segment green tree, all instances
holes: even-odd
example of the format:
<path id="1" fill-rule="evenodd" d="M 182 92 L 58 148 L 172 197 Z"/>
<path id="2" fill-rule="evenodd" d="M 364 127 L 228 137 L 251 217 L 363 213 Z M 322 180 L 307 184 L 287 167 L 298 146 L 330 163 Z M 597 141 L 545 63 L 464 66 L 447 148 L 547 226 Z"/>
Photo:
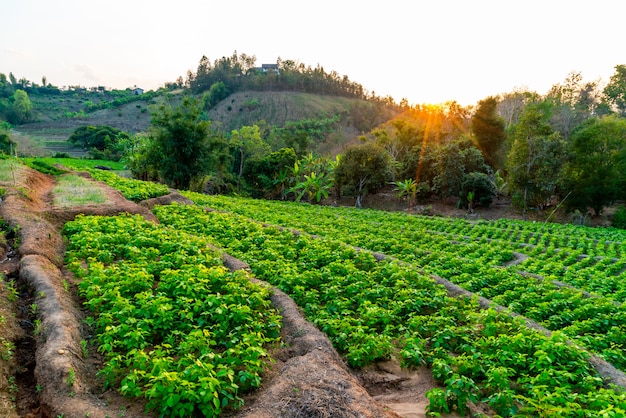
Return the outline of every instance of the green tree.
<path id="1" fill-rule="evenodd" d="M 489 97 L 478 102 L 477 108 L 471 119 L 471 129 L 476 139 L 478 148 L 481 150 L 485 159 L 490 165 L 496 169 L 501 168 L 501 159 L 498 154 L 506 139 L 504 120 L 498 115 L 497 110 L 498 100 L 494 97 Z"/>
<path id="2" fill-rule="evenodd" d="M 237 167 L 237 176 L 238 182 L 237 186 L 238 190 L 241 190 L 241 183 L 244 171 L 245 164 L 248 158 L 259 158 L 270 153 L 271 149 L 269 145 L 262 140 L 259 127 L 255 125 L 251 126 L 244 126 L 239 130 L 232 130 L 230 144 L 237 154 L 234 160 Z"/>
<path id="3" fill-rule="evenodd" d="M 207 164 L 210 154 L 209 138 L 211 134 L 209 121 L 203 119 L 201 102 L 188 96 L 183 98 L 182 103 L 176 107 L 163 104 L 152 117 L 150 132 L 152 143 L 152 149 L 149 153 L 152 157 L 150 164 L 154 166 L 162 180 L 171 187 L 178 189 L 189 189 L 191 184 L 208 173 L 209 169 Z"/>
<path id="4" fill-rule="evenodd" d="M 32 104 L 28 95 L 24 90 L 17 89 L 14 93 L 12 97 L 13 102 L 12 107 L 11 117 L 8 121 L 14 124 L 18 124 L 23 123 L 31 119 L 32 115 Z"/>
<path id="5" fill-rule="evenodd" d="M 546 115 L 540 111 L 540 106 L 532 105 L 527 107 L 514 130 L 512 148 L 508 156 L 507 165 L 509 183 L 514 195 L 514 201 L 523 207 L 523 216 L 526 217 L 527 209 L 529 204 L 540 206 L 555 192 L 564 157 L 564 145 L 559 134 L 554 132 L 546 120 Z"/>
<path id="6" fill-rule="evenodd" d="M 461 199 L 460 205 L 467 208 L 472 212 L 477 205 L 483 207 L 489 207 L 493 201 L 493 197 L 496 193 L 496 188 L 494 183 L 487 174 L 479 172 L 471 172 L 464 175 L 462 184 Z"/>
<path id="7" fill-rule="evenodd" d="M 269 154 L 256 158 L 250 158 L 244 168 L 244 178 L 248 187 L 250 187 L 252 195 L 256 197 L 273 198 L 279 198 L 283 201 L 286 197 L 287 191 L 293 184 L 290 180 L 290 172 L 297 160 L 297 158 L 294 150 L 290 148 L 283 148 Z"/>
<path id="8" fill-rule="evenodd" d="M 598 118 L 591 118 L 586 121 L 574 131 L 568 147 L 568 162 L 564 171 L 564 189 L 571 192 L 566 204 L 569 209 L 577 209 L 585 213 L 588 207 L 594 208 L 595 215 L 599 215 L 604 207 L 616 200 L 626 198 L 626 120 L 615 115 L 611 115 Z"/>
<path id="9" fill-rule="evenodd" d="M 335 178 L 336 184 L 339 189 L 345 188 L 348 193 L 356 196 L 356 203 L 357 207 L 361 207 L 363 196 L 369 193 L 373 193 L 379 188 L 388 183 L 391 178 L 391 159 L 386 151 L 376 144 L 371 142 L 348 147 L 340 159 L 335 172 Z"/>
<path id="10" fill-rule="evenodd" d="M 228 97 L 229 93 L 228 89 L 225 83 L 221 81 L 212 84 L 208 91 L 203 94 L 202 97 L 204 104 L 204 109 L 209 110 L 222 100 Z"/>
<path id="11" fill-rule="evenodd" d="M 622 115 L 626 115 L 626 65 L 617 65 L 615 68 L 615 73 L 610 78 L 609 82 L 605 87 L 603 91 L 607 101 L 611 105 Z"/>
<path id="12" fill-rule="evenodd" d="M 122 157 L 125 151 L 119 144 L 123 141 L 128 141 L 130 137 L 128 133 L 122 131 L 116 128 L 108 126 L 88 126 L 77 127 L 67 141 L 74 145 L 90 151 L 90 155 L 95 158 L 107 159 L 117 161 Z"/>

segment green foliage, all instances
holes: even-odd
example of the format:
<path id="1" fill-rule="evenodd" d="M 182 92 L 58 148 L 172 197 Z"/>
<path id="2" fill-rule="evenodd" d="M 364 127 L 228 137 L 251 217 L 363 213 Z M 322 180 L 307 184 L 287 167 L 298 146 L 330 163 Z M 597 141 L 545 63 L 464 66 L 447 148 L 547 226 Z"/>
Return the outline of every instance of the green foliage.
<path id="1" fill-rule="evenodd" d="M 610 78 L 609 82 L 605 87 L 603 91 L 610 105 L 611 105 L 622 115 L 626 114 L 626 65 L 615 65 L 615 73 Z"/>
<path id="2" fill-rule="evenodd" d="M 12 110 L 9 116 L 8 121 L 14 124 L 20 124 L 28 121 L 33 117 L 33 112 L 32 103 L 27 93 L 23 90 L 16 90 L 12 98 Z"/>
<path id="3" fill-rule="evenodd" d="M 219 210 L 208 212 L 202 208 L 180 205 L 156 207 L 154 211 L 162 224 L 210 237 L 231 254 L 249 263 L 255 275 L 286 291 L 315 325 L 323 330 L 352 367 L 361 367 L 396 353 L 404 364 L 428 365 L 443 389 L 430 393 L 430 411 L 465 413 L 469 402 L 488 404 L 499 416 L 543 416 L 568 415 L 570 410 L 584 417 L 600 416 L 612 407 L 621 412 L 626 408 L 626 394 L 607 387 L 588 362 L 589 353 L 580 349 L 581 344 L 603 355 L 613 354 L 612 361 L 622 368 L 626 366 L 620 329 L 626 324 L 623 308 L 607 298 L 585 298 L 577 291 L 552 285 L 501 267 L 502 263 L 512 258 L 512 248 L 539 257 L 548 257 L 547 240 L 588 237 L 594 247 L 601 236 L 617 244 L 612 251 L 618 251 L 625 239 L 620 232 L 570 228 L 562 225 L 542 225 L 517 221 L 469 222 L 458 219 L 411 216 L 401 213 L 367 211 L 184 193 L 197 203 Z M 431 279 L 430 274 L 446 278 L 485 297 L 496 301 L 555 330 L 550 338 L 527 327 L 524 318 L 511 316 L 506 310 L 480 309 L 475 299 L 446 297 L 447 291 Z M 395 256 L 403 262 L 377 261 L 371 253 L 356 250 L 352 245 Z M 302 230 L 297 236 L 287 229 L 262 226 L 269 223 Z M 563 253 L 552 255 L 555 263 L 574 244 L 563 243 Z M 608 247 L 602 240 L 597 251 L 606 251 Z M 315 240 L 305 232 L 317 234 Z"/>
<path id="4" fill-rule="evenodd" d="M 10 155 L 14 151 L 16 146 L 15 142 L 11 139 L 9 132 L 6 132 L 0 131 L 0 153 L 7 154 L 5 155 Z"/>
<path id="5" fill-rule="evenodd" d="M 328 134 L 332 132 L 340 121 L 340 116 L 338 115 L 331 118 L 315 119 L 308 119 L 296 121 L 288 121 L 283 128 L 276 127 L 272 134 L 278 137 L 285 147 L 294 149 L 298 157 L 301 157 L 310 151 L 311 145 L 316 142 L 322 142 Z"/>
<path id="6" fill-rule="evenodd" d="M 328 73 L 319 65 L 315 68 L 297 63 L 293 60 L 278 60 L 276 70 L 270 69 L 266 71 L 256 66 L 256 56 L 235 53 L 231 56 L 223 57 L 212 62 L 205 56 L 201 57 L 195 73 L 189 73 L 187 82 L 196 94 L 210 90 L 218 83 L 222 83 L 225 89 L 231 93 L 245 90 L 266 91 L 294 91 L 318 94 L 339 96 L 362 99 L 372 99 L 366 92 L 360 84 L 350 81 L 347 76 L 340 77 L 335 71 Z M 372 101 L 381 102 L 387 105 L 393 105 L 389 101 L 375 96 Z"/>
<path id="7" fill-rule="evenodd" d="M 209 110 L 222 100 L 229 96 L 229 91 L 224 82 L 220 81 L 214 83 L 207 92 L 203 93 L 202 98 L 204 105 L 204 110 Z"/>
<path id="8" fill-rule="evenodd" d="M 52 164 L 51 164 L 44 160 L 40 159 L 28 159 L 24 161 L 28 166 L 44 174 L 48 174 L 53 176 L 57 176 L 67 172 L 66 171 L 56 167 Z"/>
<path id="9" fill-rule="evenodd" d="M 589 119 L 575 130 L 568 145 L 569 156 L 564 172 L 564 190 L 571 194 L 566 203 L 570 210 L 577 209 L 585 213 L 588 207 L 593 208 L 598 216 L 601 212 L 603 207 L 617 200 L 626 198 L 626 120 L 615 115 Z"/>
<path id="10" fill-rule="evenodd" d="M 565 155 L 564 145 L 558 133 L 555 133 L 545 120 L 547 116 L 539 106 L 530 106 L 523 113 L 518 124 L 515 128 L 513 144 L 508 157 L 507 165 L 509 186 L 514 196 L 514 201 L 524 208 L 524 214 L 529 205 L 538 206 L 543 205 L 556 189 L 562 168 Z"/>
<path id="11" fill-rule="evenodd" d="M 79 291 L 92 316 L 91 320 L 99 352 L 105 357 L 105 365 L 99 373 L 108 387 L 116 387 L 122 395 L 130 398 L 141 397 L 147 399 L 147 408 L 163 416 L 216 416 L 225 411 L 236 409 L 243 403 L 239 395 L 260 385 L 262 372 L 268 355 L 264 346 L 277 340 L 280 333 L 280 318 L 271 306 L 268 289 L 251 283 L 243 272 L 231 273 L 222 265 L 218 254 L 208 248 L 208 242 L 201 238 L 146 221 L 140 216 L 94 217 L 80 216 L 64 225 L 64 233 L 68 240 L 67 265 L 80 278 Z"/>
<path id="12" fill-rule="evenodd" d="M 611 225 L 616 228 L 625 229 L 626 229 L 626 207 L 624 206 L 620 206 L 616 211 L 613 216 L 611 221 Z"/>
<path id="13" fill-rule="evenodd" d="M 211 123 L 203 119 L 201 106 L 199 101 L 187 95 L 179 106 L 173 107 L 163 104 L 153 116 L 150 137 L 146 152 L 148 166 L 153 167 L 166 184 L 177 189 L 188 189 L 192 183 L 209 172 L 210 168 L 209 163 L 212 151 L 209 140 L 212 134 L 209 128 Z"/>
<path id="14" fill-rule="evenodd" d="M 497 193 L 494 184 L 487 174 L 478 172 L 472 172 L 464 175 L 461 190 L 461 206 L 471 209 L 475 208 L 477 206 L 485 207 L 486 208 L 490 206 L 493 200 L 493 196 Z"/>
<path id="15" fill-rule="evenodd" d="M 471 129 L 477 141 L 477 145 L 485 158 L 489 162 L 492 167 L 500 168 L 502 164 L 500 158 L 499 152 L 506 139 L 506 135 L 504 127 L 504 122 L 497 112 L 497 106 L 498 102 L 495 97 L 489 97 L 478 102 L 477 108 L 471 119 Z"/>
<path id="16" fill-rule="evenodd" d="M 69 142 L 84 149 L 90 150 L 92 157 L 96 159 L 104 159 L 118 161 L 122 155 L 119 148 L 119 144 L 124 141 L 128 141 L 130 137 L 127 133 L 113 127 L 107 126 L 80 126 L 72 133 L 68 139 Z"/>
<path id="17" fill-rule="evenodd" d="M 140 180 L 121 177 L 112 172 L 96 169 L 90 169 L 89 171 L 91 175 L 95 180 L 102 181 L 121 192 L 125 198 L 136 202 L 164 195 L 169 194 L 169 189 L 166 185 Z"/>
<path id="18" fill-rule="evenodd" d="M 406 179 L 406 180 L 393 183 L 395 186 L 394 191 L 396 191 L 398 197 L 403 198 L 408 197 L 408 204 L 409 208 L 415 204 L 418 188 L 418 184 L 412 179 Z"/>
<path id="19" fill-rule="evenodd" d="M 244 166 L 243 177 L 253 196 L 257 197 L 285 199 L 287 189 L 290 185 L 288 173 L 296 162 L 297 158 L 295 151 L 291 148 L 281 148 L 280 150 L 261 156 L 251 157 Z"/>
<path id="20" fill-rule="evenodd" d="M 391 178 L 391 160 L 388 153 L 383 150 L 380 146 L 372 142 L 362 144 L 348 147 L 342 156 L 335 171 L 335 177 L 336 187 L 345 192 L 353 195 L 357 197 L 357 204 L 359 204 L 361 197 L 368 193 L 373 193 L 378 189 L 389 182 Z"/>

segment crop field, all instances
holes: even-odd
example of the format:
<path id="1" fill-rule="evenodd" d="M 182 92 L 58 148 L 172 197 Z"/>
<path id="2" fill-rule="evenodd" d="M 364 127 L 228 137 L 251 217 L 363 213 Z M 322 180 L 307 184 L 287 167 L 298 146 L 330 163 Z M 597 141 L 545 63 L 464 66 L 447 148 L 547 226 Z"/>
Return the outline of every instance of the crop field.
<path id="1" fill-rule="evenodd" d="M 428 414 L 476 415 L 475 404 L 488 416 L 517 417 L 617 417 L 626 415 L 626 307 L 626 231 L 506 220 L 478 221 L 252 199 L 179 192 L 194 204 L 155 205 L 150 209 L 158 224 L 138 215 L 94 216 L 80 215 L 62 226 L 65 245 L 64 266 L 76 277 L 76 291 L 89 315 L 86 324 L 93 334 L 89 339 L 104 360 L 98 375 L 106 385 L 129 399 L 141 399 L 148 411 L 159 416 L 218 416 L 243 406 L 245 395 L 262 387 L 274 347 L 281 346 L 281 315 L 271 302 L 272 288 L 249 280 L 257 278 L 290 296 L 308 321 L 323 332 L 352 371 L 395 358 L 404 370 L 427 369 L 438 385 L 427 392 Z M 139 201 L 171 193 L 167 187 L 119 177 L 110 172 L 91 170 L 93 178 L 119 190 L 128 200 Z M 228 271 L 220 257 L 225 253 L 248 264 L 251 271 Z"/>

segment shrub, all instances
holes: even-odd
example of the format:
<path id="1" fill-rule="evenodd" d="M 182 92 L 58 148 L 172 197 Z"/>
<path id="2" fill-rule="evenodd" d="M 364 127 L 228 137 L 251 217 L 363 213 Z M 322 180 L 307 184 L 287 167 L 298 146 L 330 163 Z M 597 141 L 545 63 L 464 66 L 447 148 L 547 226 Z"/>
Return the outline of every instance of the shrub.
<path id="1" fill-rule="evenodd" d="M 621 206 L 621 207 L 617 209 L 617 210 L 613 216 L 612 221 L 611 223 L 613 227 L 622 229 L 626 229 L 626 206 Z"/>

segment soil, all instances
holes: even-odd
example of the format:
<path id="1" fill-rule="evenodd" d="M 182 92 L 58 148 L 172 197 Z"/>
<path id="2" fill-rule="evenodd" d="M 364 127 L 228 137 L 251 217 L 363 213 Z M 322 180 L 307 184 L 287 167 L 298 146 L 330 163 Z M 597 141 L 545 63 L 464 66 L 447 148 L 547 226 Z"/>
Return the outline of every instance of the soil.
<path id="1" fill-rule="evenodd" d="M 101 183 L 97 183 L 106 193 L 107 203 L 68 208 L 54 207 L 52 196 L 54 179 L 25 167 L 17 174 L 14 182 L 1 185 L 8 191 L 0 205 L 0 215 L 9 229 L 8 242 L 0 246 L 0 270 L 6 278 L 0 282 L 0 314 L 6 319 L 0 326 L 1 335 L 5 339 L 0 341 L 0 416 L 37 418 L 62 417 L 154 417 L 156 413 L 146 413 L 144 401 L 125 399 L 112 390 L 105 390 L 96 374 L 103 360 L 93 348 L 85 352 L 81 343 L 91 339 L 90 331 L 84 324 L 85 313 L 75 292 L 76 280 L 63 266 L 64 244 L 60 231 L 64 223 L 80 214 L 113 215 L 124 212 L 140 214 L 150 220 L 157 222 L 150 209 L 154 204 L 190 203 L 176 192 L 164 197 L 136 204 L 126 200 L 119 192 Z M 401 370 L 394 361 L 374 365 L 359 371 L 350 370 L 323 333 L 306 321 L 292 300 L 279 290 L 273 289 L 272 302 L 283 315 L 282 344 L 270 350 L 274 362 L 268 363 L 261 388 L 245 396 L 245 405 L 238 411 L 224 415 L 232 417 L 373 417 L 425 417 L 426 399 L 424 393 L 437 385 L 426 368 L 410 371 Z M 224 253 L 224 263 L 232 269 L 248 269 L 246 264 Z M 16 345 L 12 356 L 3 355 L 2 344 L 6 341 Z"/>

